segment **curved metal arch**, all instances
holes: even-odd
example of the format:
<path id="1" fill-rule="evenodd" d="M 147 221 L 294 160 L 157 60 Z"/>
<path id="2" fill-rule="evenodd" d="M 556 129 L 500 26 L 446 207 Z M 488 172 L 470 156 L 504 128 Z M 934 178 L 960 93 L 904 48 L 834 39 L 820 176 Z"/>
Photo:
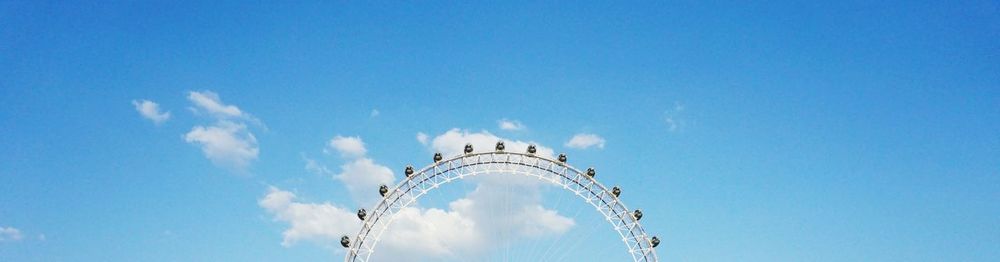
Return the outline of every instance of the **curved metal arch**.
<path id="1" fill-rule="evenodd" d="M 444 184 L 467 177 L 487 173 L 503 173 L 518 174 L 536 178 L 558 185 L 580 197 L 597 209 L 620 235 L 634 261 L 656 262 L 658 259 L 649 237 L 627 207 L 604 186 L 592 177 L 567 164 L 533 154 L 498 151 L 492 152 L 468 153 L 445 160 L 436 162 L 414 173 L 394 186 L 382 199 L 375 209 L 371 210 L 360 231 L 351 244 L 344 261 L 368 261 L 382 235 L 396 218 L 396 213 L 414 203 L 419 197 Z"/>

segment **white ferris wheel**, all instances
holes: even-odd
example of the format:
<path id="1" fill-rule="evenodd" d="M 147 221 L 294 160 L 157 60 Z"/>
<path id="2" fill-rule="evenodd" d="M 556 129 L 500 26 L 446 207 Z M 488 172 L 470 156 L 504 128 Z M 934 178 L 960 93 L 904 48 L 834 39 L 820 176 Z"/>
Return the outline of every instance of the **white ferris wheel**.
<path id="1" fill-rule="evenodd" d="M 621 190 L 618 186 L 609 189 L 595 179 L 596 171 L 592 168 L 582 171 L 567 164 L 566 154 L 561 154 L 555 159 L 538 156 L 534 145 L 529 145 L 525 153 L 505 151 L 505 144 L 501 141 L 497 143 L 494 151 L 475 153 L 471 144 L 467 144 L 464 149 L 464 154 L 445 160 L 440 153 L 434 154 L 433 163 L 417 171 L 411 166 L 407 166 L 403 172 L 407 177 L 392 187 L 383 185 L 378 189 L 383 198 L 372 210 L 358 209 L 358 218 L 364 222 L 356 237 L 342 236 L 341 243 L 347 250 L 345 261 L 352 262 L 369 260 L 382 236 L 395 219 L 398 212 L 416 202 L 421 196 L 450 182 L 482 174 L 492 173 L 533 177 L 569 191 L 585 201 L 597 210 L 620 236 L 628 252 L 634 261 L 653 262 L 658 261 L 654 248 L 661 242 L 657 237 L 649 235 L 639 223 L 643 213 L 639 209 L 629 210 L 620 199 Z"/>

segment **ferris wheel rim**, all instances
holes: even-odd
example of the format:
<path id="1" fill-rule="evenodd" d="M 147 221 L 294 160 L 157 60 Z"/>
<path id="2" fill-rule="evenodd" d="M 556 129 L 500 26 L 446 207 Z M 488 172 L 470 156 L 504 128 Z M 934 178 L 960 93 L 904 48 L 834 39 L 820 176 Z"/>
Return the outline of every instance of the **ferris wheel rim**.
<path id="1" fill-rule="evenodd" d="M 488 162 L 473 162 L 467 163 L 463 160 L 474 158 L 478 161 L 484 156 L 492 156 L 505 155 L 509 161 L 511 156 L 517 156 L 523 159 L 536 159 L 536 165 L 532 166 L 520 164 L 530 171 L 498 170 L 488 170 L 536 177 L 551 184 L 560 185 L 585 200 L 599 211 L 620 235 L 634 261 L 658 261 L 654 246 L 650 241 L 649 236 L 636 217 L 628 213 L 629 209 L 618 196 L 613 196 L 614 203 L 610 203 L 601 196 L 612 196 L 611 192 L 593 176 L 587 175 L 566 162 L 561 154 L 558 160 L 535 154 L 497 150 L 482 152 L 467 152 L 445 159 L 439 159 L 435 153 L 435 161 L 417 171 L 407 165 L 407 176 L 395 184 L 372 211 L 373 216 L 368 219 L 364 219 L 362 227 L 348 248 L 344 261 L 367 261 L 381 237 L 397 217 L 395 212 L 386 214 L 394 208 L 398 210 L 408 207 L 429 190 L 413 195 L 410 191 L 416 187 L 423 185 L 436 176 L 457 172 L 479 165 L 500 164 L 516 164 L 511 162 Z M 625 211 L 613 213 L 622 224 L 616 225 L 611 214 L 605 212 L 600 206 L 577 191 L 569 189 L 567 185 L 543 178 L 542 174 L 534 173 L 544 171 L 563 178 L 569 179 L 599 199 L 610 212 L 615 210 L 616 205 Z M 488 172 L 486 171 L 474 171 L 465 173 L 460 172 L 458 178 L 451 178 L 445 181 L 436 183 L 431 189 L 455 180 L 460 180 Z M 370 247 L 363 259 L 359 259 L 359 253 L 371 236 L 372 229 L 380 229 L 369 243 Z M 542 162 L 550 163 L 549 168 L 556 166 L 563 168 L 564 175 L 549 169 L 545 169 L 540 166 Z M 576 177 L 585 177 L 590 184 L 585 186 L 575 179 L 570 179 L 569 173 Z M 386 215 L 390 217 L 382 226 L 375 226 Z M 405 196 L 411 197 L 402 204 L 396 204 Z M 405 192 L 400 190 L 404 185 L 411 185 Z M 412 184 L 417 177 L 424 177 L 421 181 Z M 392 203 L 388 201 L 391 195 L 396 196 Z M 446 165 L 452 167 L 442 170 L 437 169 Z M 631 224 L 627 230 L 623 230 L 630 220 Z M 432 175 L 428 175 L 432 169 L 435 171 Z M 623 232 L 629 232 L 630 238 Z"/>

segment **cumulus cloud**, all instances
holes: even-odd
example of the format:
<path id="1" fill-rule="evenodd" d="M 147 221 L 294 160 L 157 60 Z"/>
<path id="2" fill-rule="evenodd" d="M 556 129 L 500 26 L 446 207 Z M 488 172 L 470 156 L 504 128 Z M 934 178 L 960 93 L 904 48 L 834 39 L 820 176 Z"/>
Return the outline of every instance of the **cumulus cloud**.
<path id="1" fill-rule="evenodd" d="M 505 119 L 498 120 L 498 124 L 499 128 L 503 130 L 514 131 L 522 130 L 526 127 L 519 121 L 515 120 L 511 120 L 504 118 Z"/>
<path id="2" fill-rule="evenodd" d="M 533 178 L 522 176 L 511 176 L 504 174 L 485 174 L 471 179 L 477 183 L 476 188 L 461 199 L 457 200 L 450 205 L 452 211 L 473 221 L 476 226 L 475 230 L 482 236 L 489 236 L 489 241 L 499 241 L 501 237 L 513 240 L 526 237 L 537 237 L 562 234 L 575 225 L 574 219 L 559 215 L 557 211 L 543 208 L 540 187 L 548 185 Z M 433 138 L 428 146 L 431 150 L 448 155 L 461 154 L 465 144 L 471 143 L 476 151 L 493 150 L 496 141 L 505 141 L 506 150 L 524 152 L 529 144 L 536 144 L 537 155 L 552 158 L 555 150 L 534 142 L 504 139 L 486 131 L 472 132 L 455 128 Z M 487 248 L 488 243 L 480 243 L 471 250 Z M 509 207 L 509 212 L 496 212 L 495 209 Z"/>
<path id="3" fill-rule="evenodd" d="M 450 204 L 452 211 L 448 211 L 435 208 L 422 209 L 413 207 L 408 207 L 401 210 L 396 214 L 397 218 L 385 234 L 384 241 L 384 253 L 373 257 L 373 259 L 379 259 L 405 260 L 417 257 L 425 258 L 432 257 L 454 256 L 458 250 L 469 250 L 480 248 L 488 240 L 477 228 L 477 222 L 456 211 L 456 206 L 464 204 L 468 201 L 455 201 Z"/>
<path id="4" fill-rule="evenodd" d="M 463 153 L 465 143 L 471 143 L 477 152 L 485 150 L 493 150 L 496 142 L 503 140 L 505 143 L 506 150 L 510 151 L 525 152 L 529 144 L 536 144 L 537 154 L 538 155 L 552 158 L 554 151 L 550 148 L 538 145 L 531 141 L 510 140 L 501 138 L 486 131 L 478 132 L 473 132 L 456 128 L 454 128 L 434 138 L 430 143 L 429 148 L 436 152 L 439 152 L 446 156 L 455 156 Z"/>
<path id="5" fill-rule="evenodd" d="M 275 220 L 289 223 L 289 228 L 284 231 L 282 245 L 289 246 L 303 240 L 313 241 L 320 244 L 327 244 L 345 234 L 352 234 L 360 229 L 360 223 L 355 223 L 357 219 L 353 211 L 328 203 L 316 204 L 296 202 L 296 195 L 290 192 L 282 190 L 272 186 L 264 197 L 258 201 L 258 205 L 273 215 Z"/>
<path id="6" fill-rule="evenodd" d="M 204 155 L 215 164 L 219 166 L 228 167 L 236 169 L 244 169 L 254 160 L 258 158 L 259 150 L 256 138 L 248 130 L 244 124 L 227 121 L 220 121 L 214 125 L 208 126 L 196 126 L 184 136 L 186 142 L 199 145 Z"/>
<path id="7" fill-rule="evenodd" d="M 492 236 L 509 235 L 511 231 L 517 235 L 511 236 L 506 236 L 514 239 L 522 237 L 535 237 L 560 234 L 565 232 L 575 225 L 575 220 L 559 215 L 557 211 L 544 208 L 541 203 L 540 187 L 545 185 L 532 178 L 522 176 L 514 177 L 498 174 L 485 174 L 479 178 L 477 187 L 464 198 L 453 202 L 451 208 L 456 212 L 471 219 L 482 227 L 478 228 L 483 234 Z M 509 212 L 496 212 L 496 208 L 509 208 Z"/>
<path id="8" fill-rule="evenodd" d="M 526 237 L 537 237 L 565 232 L 576 224 L 573 220 L 536 204 L 518 205 L 526 199 L 538 199 L 537 194 L 498 190 L 482 185 L 466 197 L 450 202 L 447 209 L 411 207 L 401 208 L 392 224 L 382 237 L 378 254 L 372 258 L 394 260 L 420 258 L 437 258 L 479 252 L 489 249 L 494 243 Z M 306 203 L 297 200 L 295 194 L 272 186 L 264 197 L 258 200 L 258 205 L 272 215 L 274 220 L 286 223 L 290 226 L 283 232 L 282 246 L 290 246 L 302 241 L 310 241 L 319 245 L 332 246 L 344 235 L 353 237 L 360 229 L 362 222 L 358 221 L 355 210 L 336 206 L 330 203 Z M 495 208 L 504 208 L 505 204 L 514 206 L 511 213 L 495 212 Z"/>
<path id="9" fill-rule="evenodd" d="M 581 149 L 586 149 L 592 147 L 596 147 L 603 150 L 605 143 L 605 139 L 595 134 L 580 133 L 573 136 L 570 140 L 565 143 L 565 147 L 566 146 L 570 148 Z"/>
<path id="10" fill-rule="evenodd" d="M 379 253 L 385 253 L 387 257 L 410 258 L 414 256 L 427 257 L 449 255 L 458 248 L 466 248 L 485 239 L 474 229 L 476 223 L 456 212 L 433 208 L 423 210 L 415 207 L 406 207 L 397 213 L 393 226 L 396 230 L 387 231 Z M 271 186 L 265 196 L 258 200 L 258 205 L 271 214 L 275 220 L 287 223 L 289 227 L 283 231 L 282 246 L 290 246 L 302 241 L 309 241 L 320 245 L 331 246 L 338 242 L 341 236 L 347 235 L 353 237 L 360 229 L 361 223 L 357 218 L 354 210 L 340 207 L 330 203 L 306 203 L 299 201 L 294 193 Z"/>
<path id="11" fill-rule="evenodd" d="M 341 181 L 356 202 L 365 206 L 374 204 L 378 200 L 376 195 L 372 193 L 382 184 L 391 185 L 395 179 L 392 170 L 385 166 L 378 164 L 372 159 L 366 156 L 367 150 L 363 141 L 360 137 L 346 137 L 338 135 L 329 141 L 328 147 L 338 152 L 341 157 L 347 162 L 340 166 L 340 173 L 331 172 L 326 166 L 306 157 L 306 170 L 313 173 L 323 175 L 332 174 L 333 179 Z"/>
<path id="12" fill-rule="evenodd" d="M 333 177 L 342 182 L 355 201 L 365 206 L 370 206 L 375 204 L 378 200 L 378 196 L 375 192 L 381 184 L 392 185 L 394 180 L 394 176 L 392 170 L 387 167 L 377 164 L 371 158 L 363 157 L 349 162 L 341 166 L 341 172 Z"/>
<path id="13" fill-rule="evenodd" d="M 244 170 L 258 157 L 259 149 L 256 138 L 245 123 L 250 122 L 260 127 L 262 122 L 233 105 L 228 105 L 223 103 L 218 95 L 211 91 L 190 91 L 187 99 L 195 106 L 190 109 L 196 113 L 202 113 L 213 118 L 215 123 L 208 125 L 197 125 L 184 135 L 185 141 L 200 147 L 204 155 L 216 165 L 237 170 Z"/>
<path id="14" fill-rule="evenodd" d="M 367 151 L 363 142 L 360 137 L 345 137 L 338 135 L 329 141 L 328 146 L 333 149 L 340 153 L 344 157 L 357 157 L 364 156 Z"/>
<path id="15" fill-rule="evenodd" d="M 137 111 L 144 117 L 152 121 L 158 125 L 168 120 L 171 116 L 170 112 L 162 112 L 158 104 L 152 101 L 146 100 L 132 100 L 132 103 Z"/>
<path id="16" fill-rule="evenodd" d="M 23 236 L 19 229 L 11 227 L 0 227 L 0 242 L 14 242 L 22 240 Z"/>

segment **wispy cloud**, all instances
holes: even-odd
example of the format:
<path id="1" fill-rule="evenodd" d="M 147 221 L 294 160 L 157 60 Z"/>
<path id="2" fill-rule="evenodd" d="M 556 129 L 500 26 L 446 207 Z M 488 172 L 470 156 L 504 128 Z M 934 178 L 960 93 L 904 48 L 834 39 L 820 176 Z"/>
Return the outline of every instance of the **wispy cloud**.
<path id="1" fill-rule="evenodd" d="M 680 102 L 675 102 L 673 109 L 667 110 L 664 114 L 664 120 L 667 126 L 668 131 L 674 132 L 679 130 L 685 126 L 685 121 L 680 117 L 685 108 Z"/>
<path id="2" fill-rule="evenodd" d="M 223 103 L 218 95 L 211 91 L 206 90 L 204 91 L 189 91 L 188 99 L 196 106 L 191 109 L 197 112 L 204 112 L 215 116 L 219 118 L 238 118 L 249 117 L 235 105 L 227 105 Z"/>
<path id="3" fill-rule="evenodd" d="M 418 132 L 416 135 L 416 137 L 417 141 L 423 145 L 427 145 L 429 137 L 428 136 L 428 135 L 422 132 Z"/>
<path id="4" fill-rule="evenodd" d="M 19 229 L 7 226 L 9 227 L 0 227 L 0 242 L 14 242 L 23 240 L 23 235 Z"/>
<path id="5" fill-rule="evenodd" d="M 304 154 L 302 154 L 302 157 L 305 162 L 305 169 L 309 172 L 320 176 L 331 175 L 334 173 L 328 168 L 314 159 L 308 157 Z"/>
<path id="6" fill-rule="evenodd" d="M 372 109 L 371 113 L 370 111 L 370 116 L 371 118 L 378 117 L 380 115 L 380 111 L 377 109 Z"/>
<path id="7" fill-rule="evenodd" d="M 504 130 L 513 131 L 517 131 L 525 129 L 525 126 L 519 121 L 515 120 L 511 120 L 504 118 L 505 119 L 498 120 L 498 125 L 500 129 Z"/>
<path id="8" fill-rule="evenodd" d="M 585 149 L 593 147 L 596 147 L 600 149 L 603 149 L 605 145 L 605 139 L 595 134 L 581 133 L 573 136 L 570 140 L 565 143 L 565 147 L 566 146 L 570 148 L 581 149 Z"/>
<path id="9" fill-rule="evenodd" d="M 132 100 L 132 103 L 137 111 L 141 114 L 140 115 L 152 121 L 158 125 L 168 120 L 171 116 L 171 112 L 162 112 L 160 108 L 159 104 L 152 101 L 143 99 L 144 100 Z"/>

